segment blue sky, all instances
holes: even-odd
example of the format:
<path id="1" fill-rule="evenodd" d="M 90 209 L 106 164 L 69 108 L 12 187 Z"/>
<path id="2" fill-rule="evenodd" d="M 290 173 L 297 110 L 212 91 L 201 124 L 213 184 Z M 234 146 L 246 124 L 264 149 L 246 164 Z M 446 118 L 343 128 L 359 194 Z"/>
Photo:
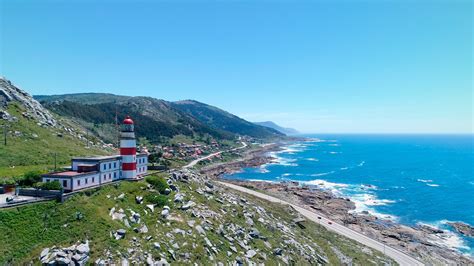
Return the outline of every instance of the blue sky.
<path id="1" fill-rule="evenodd" d="M 251 121 L 272 120 L 282 125 L 296 128 L 304 132 L 346 132 L 420 133 L 473 132 L 473 100 L 472 3 L 468 1 L 172 1 L 153 2 L 149 1 L 25 1 L 1 0 L 0 9 L 0 73 L 31 94 L 57 94 L 81 92 L 107 92 L 126 95 L 155 97 L 170 100 L 193 99 L 217 106 Z"/>

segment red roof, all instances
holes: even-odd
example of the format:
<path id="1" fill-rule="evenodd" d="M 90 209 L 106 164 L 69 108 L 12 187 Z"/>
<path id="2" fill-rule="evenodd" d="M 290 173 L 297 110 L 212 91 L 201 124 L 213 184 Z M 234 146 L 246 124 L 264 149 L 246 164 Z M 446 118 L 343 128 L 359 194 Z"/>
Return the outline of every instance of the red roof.
<path id="1" fill-rule="evenodd" d="M 83 173 L 82 173 L 74 171 L 66 171 L 62 172 L 59 172 L 46 174 L 49 176 L 65 176 L 70 177 L 85 174 Z"/>
<path id="2" fill-rule="evenodd" d="M 134 124 L 133 120 L 129 117 L 131 116 L 126 116 L 126 117 L 123 122 L 123 124 Z"/>

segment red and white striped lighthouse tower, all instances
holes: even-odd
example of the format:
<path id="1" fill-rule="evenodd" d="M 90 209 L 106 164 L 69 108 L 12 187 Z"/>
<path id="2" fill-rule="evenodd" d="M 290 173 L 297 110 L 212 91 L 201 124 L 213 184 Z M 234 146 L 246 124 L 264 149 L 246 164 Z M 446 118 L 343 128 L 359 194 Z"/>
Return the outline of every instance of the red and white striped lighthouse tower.
<path id="1" fill-rule="evenodd" d="M 128 115 L 123 122 L 121 131 L 120 150 L 120 154 L 122 158 L 122 178 L 127 179 L 136 179 L 136 143 L 134 129 L 134 122 Z"/>

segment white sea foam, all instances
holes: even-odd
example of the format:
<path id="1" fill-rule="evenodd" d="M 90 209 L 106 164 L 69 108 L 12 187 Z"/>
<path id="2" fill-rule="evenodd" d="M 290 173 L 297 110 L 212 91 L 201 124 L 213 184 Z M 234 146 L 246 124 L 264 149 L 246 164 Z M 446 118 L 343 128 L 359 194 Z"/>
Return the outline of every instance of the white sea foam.
<path id="1" fill-rule="evenodd" d="M 350 199 L 354 202 L 355 206 L 354 210 L 350 211 L 350 213 L 359 213 L 366 212 L 376 217 L 384 219 L 393 221 L 397 221 L 398 217 L 388 214 L 378 212 L 370 206 L 378 206 L 390 204 L 395 203 L 396 201 L 385 199 L 377 199 L 375 195 L 369 194 L 354 194 L 356 195 L 351 195 Z"/>
<path id="2" fill-rule="evenodd" d="M 318 179 L 315 180 L 303 182 L 304 184 L 317 186 L 322 189 L 329 190 L 333 193 L 337 195 L 341 195 L 340 189 L 345 188 L 347 188 L 349 185 L 341 183 L 335 183 L 324 180 Z"/>
<path id="3" fill-rule="evenodd" d="M 335 173 L 335 171 L 329 171 L 331 172 L 327 172 L 321 173 L 311 174 L 310 176 L 314 177 L 323 176 Z"/>
<path id="4" fill-rule="evenodd" d="M 280 152 L 272 152 L 267 155 L 271 156 L 273 158 L 271 163 L 274 164 L 276 164 L 284 166 L 298 166 L 298 164 L 294 163 L 297 160 L 295 159 L 286 158 L 276 155 Z"/>
<path id="5" fill-rule="evenodd" d="M 308 158 L 305 160 L 312 161 L 319 161 L 319 159 L 315 158 Z"/>
<path id="6" fill-rule="evenodd" d="M 371 194 L 361 194 L 361 198 L 364 204 L 368 206 L 380 206 L 394 203 L 397 201 L 385 199 L 377 199 L 376 196 L 375 196 Z"/>
<path id="7" fill-rule="evenodd" d="M 429 242 L 440 245 L 453 250 L 457 250 L 466 252 L 470 250 L 470 248 L 465 242 L 458 234 L 454 232 L 444 228 L 448 222 L 452 222 L 447 220 L 442 220 L 434 222 L 421 222 L 417 223 L 417 224 L 431 227 L 437 229 L 443 230 L 443 233 L 440 233 L 433 236 L 434 239 L 428 239 Z"/>
<path id="8" fill-rule="evenodd" d="M 259 171 L 257 172 L 262 173 L 269 173 L 270 171 L 264 167 L 260 167 Z"/>
<path id="9" fill-rule="evenodd" d="M 438 187 L 441 185 L 435 184 L 431 184 L 427 183 L 426 185 L 432 187 Z"/>
<path id="10" fill-rule="evenodd" d="M 289 176 L 293 174 L 290 173 L 285 173 L 281 176 Z"/>
<path id="11" fill-rule="evenodd" d="M 362 167 L 365 163 L 365 161 L 360 162 L 357 166 L 359 167 Z"/>
<path id="12" fill-rule="evenodd" d="M 333 146 L 337 147 L 341 145 L 339 144 L 328 144 L 328 146 Z"/>
<path id="13" fill-rule="evenodd" d="M 275 181 L 270 180 L 256 179 L 247 179 L 245 180 L 256 182 L 261 182 L 274 183 Z"/>
<path id="14" fill-rule="evenodd" d="M 326 140 L 318 139 L 320 138 L 312 138 L 309 140 L 305 142 L 308 143 L 315 143 L 326 142 Z"/>
<path id="15" fill-rule="evenodd" d="M 330 151 L 329 154 L 340 154 L 341 152 Z"/>
<path id="16" fill-rule="evenodd" d="M 304 182 L 304 184 L 310 185 L 314 185 L 322 189 L 330 191 L 335 195 L 340 196 L 344 196 L 348 197 L 353 201 L 355 205 L 355 209 L 349 212 L 354 213 L 359 213 L 366 212 L 372 215 L 380 218 L 395 221 L 399 220 L 397 216 L 391 215 L 377 212 L 372 206 L 379 206 L 391 204 L 396 203 L 396 200 L 384 199 L 378 199 L 375 195 L 370 193 L 369 189 L 376 190 L 377 188 L 376 186 L 363 184 L 359 185 L 352 185 L 341 183 L 335 183 L 319 179 L 310 181 Z"/>
<path id="17" fill-rule="evenodd" d="M 377 190 L 378 188 L 377 186 L 368 184 L 361 184 L 360 187 L 362 190 Z"/>
<path id="18" fill-rule="evenodd" d="M 433 182 L 433 180 L 421 179 L 417 179 L 418 182 L 427 183 Z"/>
<path id="19" fill-rule="evenodd" d="M 344 167 L 340 168 L 340 170 L 346 170 L 350 168 L 348 167 Z"/>

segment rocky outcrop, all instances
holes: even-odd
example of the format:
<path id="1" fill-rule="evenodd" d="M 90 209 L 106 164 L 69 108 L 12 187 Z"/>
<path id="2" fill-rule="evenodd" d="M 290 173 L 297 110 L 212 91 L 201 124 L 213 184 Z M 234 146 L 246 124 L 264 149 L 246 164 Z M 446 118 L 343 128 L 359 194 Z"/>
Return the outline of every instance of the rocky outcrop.
<path id="1" fill-rule="evenodd" d="M 27 118 L 34 119 L 40 124 L 44 126 L 56 126 L 57 122 L 48 110 L 47 110 L 37 101 L 30 95 L 24 91 L 14 85 L 8 80 L 0 76 L 0 118 L 6 120 L 13 121 L 16 119 L 8 113 L 6 109 L 7 105 L 12 102 L 16 102 L 20 104 L 25 111 L 21 114 Z"/>
<path id="2" fill-rule="evenodd" d="M 448 224 L 452 226 L 455 230 L 461 234 L 466 235 L 464 236 L 474 237 L 474 227 L 468 224 L 467 224 L 460 222 L 449 222 Z"/>
<path id="3" fill-rule="evenodd" d="M 63 248 L 55 247 L 47 248 L 43 249 L 39 257 L 39 259 L 43 265 L 70 265 L 72 266 L 77 265 L 81 266 L 86 264 L 89 259 L 90 248 L 89 247 L 89 241 L 87 240 L 83 243 L 78 242 L 78 243 L 69 247 Z"/>

